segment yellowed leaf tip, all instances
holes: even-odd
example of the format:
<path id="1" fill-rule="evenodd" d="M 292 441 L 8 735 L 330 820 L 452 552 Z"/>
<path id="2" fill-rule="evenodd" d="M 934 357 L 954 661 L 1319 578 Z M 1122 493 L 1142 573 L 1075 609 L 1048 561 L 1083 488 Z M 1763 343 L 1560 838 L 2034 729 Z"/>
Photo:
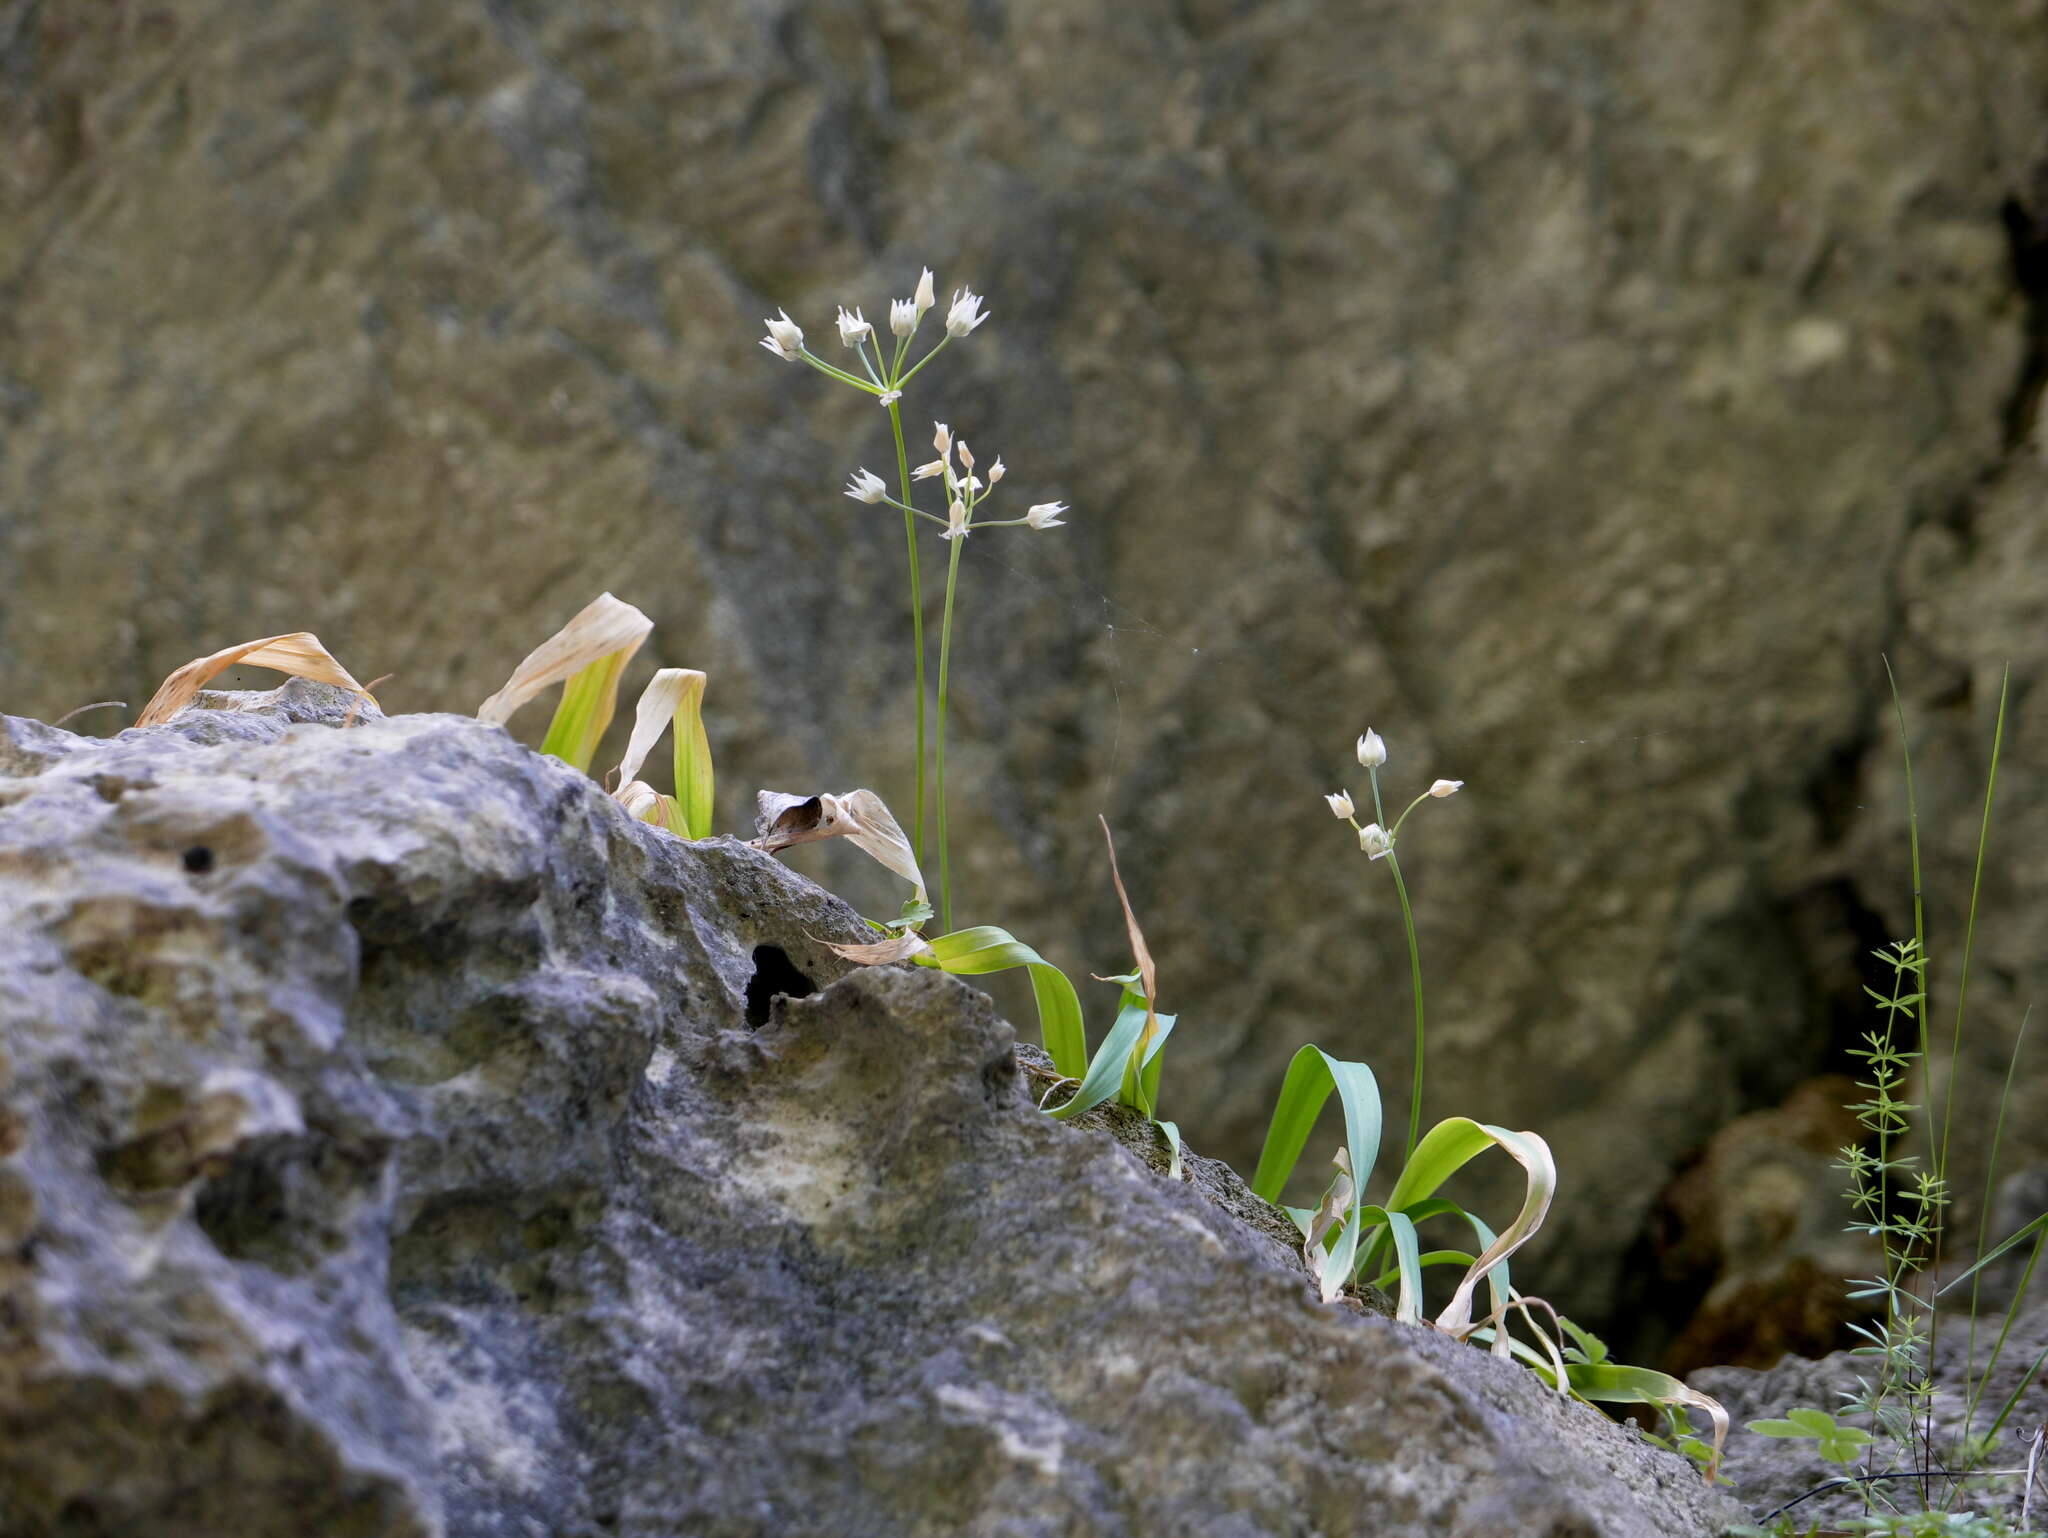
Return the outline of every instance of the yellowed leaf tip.
<path id="1" fill-rule="evenodd" d="M 601 594 L 519 664 L 503 688 L 483 702 L 476 715 L 486 723 L 503 724 L 524 704 L 552 685 L 566 679 L 597 660 L 620 652 L 630 657 L 650 632 L 654 624 L 643 612 L 606 592 Z"/>

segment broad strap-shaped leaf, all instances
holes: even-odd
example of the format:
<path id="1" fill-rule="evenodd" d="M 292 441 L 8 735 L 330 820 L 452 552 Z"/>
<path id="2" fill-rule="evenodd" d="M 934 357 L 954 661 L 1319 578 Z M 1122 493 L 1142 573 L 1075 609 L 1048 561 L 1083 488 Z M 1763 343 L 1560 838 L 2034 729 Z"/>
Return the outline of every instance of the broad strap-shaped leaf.
<path id="1" fill-rule="evenodd" d="M 1006 931 L 994 926 L 977 926 L 931 940 L 931 950 L 917 957 L 918 964 L 935 966 L 956 975 L 981 975 L 1022 967 L 1028 968 L 1038 1013 L 1043 1043 L 1057 1071 L 1067 1078 L 1081 1080 L 1089 1070 L 1086 1037 L 1078 996 L 1064 973 Z"/>
<path id="2" fill-rule="evenodd" d="M 1080 1086 L 1067 1102 L 1051 1111 L 1055 1117 L 1066 1119 L 1076 1116 L 1114 1097 L 1122 1084 L 1130 1059 L 1137 1049 L 1148 1022 L 1147 1012 L 1141 1008 L 1126 1008 L 1121 1014 L 1080 1077 Z"/>
<path id="3" fill-rule="evenodd" d="M 1472 1294 L 1479 1281 L 1536 1233 L 1546 1216 L 1555 1192 L 1556 1174 L 1554 1159 L 1545 1140 L 1532 1132 L 1514 1132 L 1493 1125 L 1480 1128 L 1523 1167 L 1526 1183 L 1524 1205 L 1514 1221 L 1473 1263 L 1436 1321 L 1438 1327 L 1454 1335 L 1469 1333 Z"/>
<path id="4" fill-rule="evenodd" d="M 1297 1051 L 1285 1076 L 1252 1183 L 1254 1193 L 1276 1204 L 1302 1153 L 1317 1118 L 1333 1089 L 1341 1094 L 1346 1124 L 1346 1142 L 1356 1181 L 1369 1181 L 1380 1148 L 1381 1104 L 1375 1078 L 1367 1065 L 1336 1059 L 1311 1044 Z"/>
<path id="5" fill-rule="evenodd" d="M 687 686 L 673 716 L 673 766 L 676 800 L 690 839 L 709 838 L 713 826 L 715 785 L 712 755 L 703 718 L 703 701 L 708 682 L 705 673 L 686 669 Z"/>
<path id="6" fill-rule="evenodd" d="M 712 779 L 710 753 L 700 714 L 707 676 L 695 669 L 667 668 L 658 670 L 640 695 L 627 747 L 613 777 L 619 782 L 613 797 L 645 820 L 656 822 L 687 838 L 709 837 L 712 809 Z M 663 732 L 672 725 L 675 735 L 676 796 L 649 803 L 650 789 L 637 779 L 641 767 Z"/>
<path id="7" fill-rule="evenodd" d="M 607 592 L 595 599 L 521 662 L 505 685 L 478 708 L 478 719 L 502 725 L 525 703 L 556 682 L 564 682 L 563 695 L 541 749 L 586 772 L 598 742 L 615 711 L 618 682 L 627 663 L 651 631 L 653 622 L 642 612 Z"/>
<path id="8" fill-rule="evenodd" d="M 1276 1104 L 1251 1189 L 1265 1199 L 1276 1203 L 1332 1090 L 1339 1094 L 1345 1124 L 1348 1165 L 1354 1184 L 1350 1216 L 1332 1252 L 1331 1271 L 1341 1282 L 1352 1273 L 1361 1236 L 1363 1190 L 1377 1161 L 1382 1131 L 1382 1106 L 1375 1078 L 1367 1065 L 1335 1059 L 1312 1045 L 1301 1048 L 1292 1060 Z"/>
<path id="9" fill-rule="evenodd" d="M 1571 1391 L 1586 1399 L 1604 1403 L 1673 1405 L 1704 1410 L 1714 1426 L 1713 1455 L 1705 1472 L 1710 1483 L 1715 1479 L 1729 1426 L 1729 1417 L 1724 1407 L 1716 1400 L 1689 1387 L 1673 1376 L 1650 1369 L 1605 1362 L 1591 1364 L 1569 1363 L 1566 1370 Z M 1539 1368 L 1547 1379 L 1551 1373 Z"/>

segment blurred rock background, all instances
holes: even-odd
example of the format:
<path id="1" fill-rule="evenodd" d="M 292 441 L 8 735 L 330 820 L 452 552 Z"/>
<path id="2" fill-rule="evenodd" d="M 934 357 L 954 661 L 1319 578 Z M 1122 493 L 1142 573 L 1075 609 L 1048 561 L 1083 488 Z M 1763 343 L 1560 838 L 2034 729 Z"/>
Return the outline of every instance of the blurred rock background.
<path id="1" fill-rule="evenodd" d="M 955 698 L 955 862 L 962 922 L 1002 922 L 1080 976 L 1128 963 L 1094 817 L 1107 814 L 1180 1027 L 1166 1102 L 1196 1146 L 1249 1166 L 1286 1058 L 1306 1040 L 1376 1066 L 1399 1140 L 1410 1034 L 1397 909 L 1318 796 L 1364 785 L 1350 743 L 1367 724 L 1387 735 L 1394 794 L 1450 775 L 1466 793 L 1419 811 L 1404 845 L 1431 986 L 1430 1117 L 1462 1112 L 1549 1136 L 1564 1174 L 1549 1234 L 1517 1279 L 1642 1351 L 1726 1335 L 1692 1311 L 1733 1285 L 1696 1215 L 1744 1210 L 1741 1170 L 1827 1205 L 1838 1183 L 1799 1109 L 1867 1026 L 1862 953 L 1910 928 L 1903 789 L 1882 655 L 1900 676 L 1918 779 L 1936 960 L 1953 971 L 2002 665 L 2014 690 L 1955 1131 L 1967 1190 L 2023 1008 L 2042 993 L 2048 727 L 2030 694 L 2048 644 L 2048 478 L 2037 421 L 2048 354 L 2048 7 L 2034 0 L 1292 3 L 1288 0 L 665 0 L 0 2 L 0 710 L 51 718 L 92 699 L 140 701 L 179 662 L 239 639 L 310 627 L 394 710 L 473 710 L 528 649 L 602 588 L 658 621 L 642 661 L 706 668 L 726 823 L 747 825 L 753 789 L 875 788 L 908 807 L 911 749 L 900 524 L 838 495 L 854 466 L 888 467 L 886 420 L 870 401 L 761 351 L 759 318 L 785 306 L 830 357 L 835 303 L 881 318 L 925 265 L 986 295 L 995 318 L 922 375 L 907 404 L 1009 462 L 1005 496 L 1073 503 L 1070 528 L 985 533 L 967 549 Z M 2048 1160 L 2048 1076 L 2022 1068 L 2003 1164 Z M 1741 1263 L 1801 1276 L 1812 1207 L 1761 1229 Z M 868 870 L 809 853 L 796 861 L 875 910 L 897 896 Z M 1713 1140 L 1744 1118 L 1796 1155 L 1757 1159 Z"/>

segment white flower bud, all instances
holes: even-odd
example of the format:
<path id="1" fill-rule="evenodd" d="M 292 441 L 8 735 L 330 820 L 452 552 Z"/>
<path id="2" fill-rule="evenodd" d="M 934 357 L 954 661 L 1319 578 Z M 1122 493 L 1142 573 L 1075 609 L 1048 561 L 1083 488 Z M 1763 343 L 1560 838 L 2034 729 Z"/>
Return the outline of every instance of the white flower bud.
<path id="1" fill-rule="evenodd" d="M 1062 526 L 1062 516 L 1068 509 L 1066 504 L 1060 502 L 1032 505 L 1026 512 L 1026 523 L 1035 530 L 1042 530 L 1054 527 Z"/>
<path id="2" fill-rule="evenodd" d="M 964 289 L 956 293 L 946 320 L 946 328 L 949 335 L 955 337 L 963 337 L 988 318 L 987 313 L 981 310 L 982 299 L 970 290 Z"/>
<path id="3" fill-rule="evenodd" d="M 944 473 L 948 467 L 945 461 L 941 459 L 932 461 L 918 466 L 912 471 L 912 479 L 917 480 L 929 479 Z"/>
<path id="4" fill-rule="evenodd" d="M 1383 857 L 1391 852 L 1393 846 L 1391 837 L 1376 823 L 1368 823 L 1359 830 L 1359 846 L 1373 861 Z"/>
<path id="5" fill-rule="evenodd" d="M 872 334 L 872 327 L 857 308 L 850 316 L 842 305 L 838 310 L 837 325 L 842 342 L 846 347 L 856 347 Z"/>
<path id="6" fill-rule="evenodd" d="M 919 320 L 935 303 L 934 276 L 930 268 L 924 268 L 915 291 L 915 317 Z"/>
<path id="7" fill-rule="evenodd" d="M 863 467 L 856 475 L 850 478 L 845 495 L 863 503 L 874 504 L 881 501 L 886 492 L 886 483 L 879 477 Z"/>
<path id="8" fill-rule="evenodd" d="M 1387 760 L 1387 748 L 1382 738 L 1375 732 L 1370 729 L 1357 740 L 1357 757 L 1361 765 L 1370 769 L 1384 764 Z"/>
<path id="9" fill-rule="evenodd" d="M 1341 820 L 1348 820 L 1354 817 L 1355 807 L 1346 790 L 1331 794 L 1326 794 L 1325 798 L 1334 816 Z"/>
<path id="10" fill-rule="evenodd" d="M 949 427 L 944 422 L 935 422 L 934 447 L 942 456 L 949 456 L 952 448 L 952 438 Z"/>
<path id="11" fill-rule="evenodd" d="M 956 447 L 962 463 L 965 468 L 971 471 L 974 467 L 975 461 L 968 446 L 965 441 L 961 440 Z"/>
<path id="12" fill-rule="evenodd" d="M 909 337 L 915 331 L 920 315 L 912 300 L 892 300 L 890 312 L 890 328 L 899 337 Z"/>
<path id="13" fill-rule="evenodd" d="M 800 328 L 789 319 L 785 311 L 778 311 L 780 320 L 764 320 L 769 335 L 761 344 L 788 361 L 798 361 L 803 343 L 803 334 Z"/>
<path id="14" fill-rule="evenodd" d="M 992 489 L 1002 478 L 1005 473 L 1005 467 L 1000 455 L 992 466 L 988 484 Z"/>
<path id="15" fill-rule="evenodd" d="M 1444 779 L 1438 779 L 1432 783 L 1427 793 L 1429 796 L 1441 799 L 1452 795 L 1462 788 L 1464 782 Z"/>
<path id="16" fill-rule="evenodd" d="M 956 498 L 949 507 L 949 527 L 941 533 L 941 537 L 947 539 L 957 539 L 965 537 L 969 531 L 967 523 L 967 508 L 964 501 Z"/>

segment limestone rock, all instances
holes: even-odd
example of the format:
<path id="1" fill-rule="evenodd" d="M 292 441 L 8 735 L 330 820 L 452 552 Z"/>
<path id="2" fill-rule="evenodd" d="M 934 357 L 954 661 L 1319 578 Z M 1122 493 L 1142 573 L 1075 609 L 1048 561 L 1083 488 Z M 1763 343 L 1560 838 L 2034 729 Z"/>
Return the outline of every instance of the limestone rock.
<path id="1" fill-rule="evenodd" d="M 605 587 L 657 619 L 655 662 L 704 667 L 722 786 L 867 785 L 906 805 L 910 735 L 900 533 L 837 494 L 851 466 L 891 462 L 875 406 L 755 347 L 759 318 L 784 305 L 820 338 L 838 301 L 878 308 L 926 263 L 989 296 L 994 319 L 921 375 L 906 405 L 1005 455 L 1019 496 L 1070 501 L 1070 528 L 976 537 L 966 555 L 952 738 L 961 919 L 1001 922 L 1078 975 L 1122 951 L 1092 818 L 1106 808 L 1183 1027 L 1167 1095 L 1189 1134 L 1243 1162 L 1301 1041 L 1407 1076 L 1404 969 L 1393 904 L 1321 811 L 1364 725 L 1388 734 L 1396 786 L 1467 780 L 1407 842 L 1437 1022 L 1429 1111 L 1541 1129 L 1558 1150 L 1566 1197 L 1527 1275 L 1578 1315 L 1638 1310 L 1623 1259 L 1667 1177 L 1722 1125 L 1837 1063 L 1831 1020 L 1862 979 L 1818 934 L 1895 906 L 1900 848 L 1861 790 L 1888 759 L 1881 653 L 1913 629 L 1925 551 L 2012 451 L 2048 354 L 2012 232 L 2038 229 L 2048 35 L 2038 0 L 1879 6 L 1491 0 L 1366 7 L 1297 0 L 877 0 L 859 5 L 611 0 L 369 7 L 335 0 L 6 7 L 0 165 L 0 694 L 21 715 L 146 692 L 202 648 L 309 625 L 399 709 L 473 709 L 534 643 Z M 1969 615 L 2038 605 L 2041 564 L 1959 563 L 1915 690 L 1985 675 L 2010 653 Z"/>
<path id="2" fill-rule="evenodd" d="M 871 1538 L 1159 1533 L 1707 1534 L 1734 1511 L 1687 1466 L 1471 1346 L 1314 1300 L 1290 1246 L 1230 1215 L 1253 1200 L 1216 1166 L 1170 1183 L 1104 1132 L 1058 1124 L 1033 1108 L 1007 1026 L 963 983 L 915 968 L 845 972 L 825 944 L 861 933 L 852 911 L 765 856 L 724 839 L 687 845 L 626 818 L 592 782 L 469 719 L 412 715 L 335 729 L 291 689 L 259 710 L 197 712 L 102 743 L 9 721 L 0 802 L 0 1535 L 319 1535 L 826 1534 Z"/>

